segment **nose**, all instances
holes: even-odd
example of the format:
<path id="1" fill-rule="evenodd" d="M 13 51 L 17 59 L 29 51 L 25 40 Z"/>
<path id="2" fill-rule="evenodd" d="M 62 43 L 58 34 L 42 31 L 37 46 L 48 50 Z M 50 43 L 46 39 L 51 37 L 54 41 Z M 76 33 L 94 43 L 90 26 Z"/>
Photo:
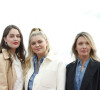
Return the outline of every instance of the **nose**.
<path id="1" fill-rule="evenodd" d="M 18 40 L 18 39 L 15 35 L 14 40 Z"/>
<path id="2" fill-rule="evenodd" d="M 39 46 L 38 42 L 37 44 L 36 42 L 36 46 Z"/>
<path id="3" fill-rule="evenodd" d="M 83 48 L 86 48 L 88 46 L 85 44 L 83 44 Z"/>

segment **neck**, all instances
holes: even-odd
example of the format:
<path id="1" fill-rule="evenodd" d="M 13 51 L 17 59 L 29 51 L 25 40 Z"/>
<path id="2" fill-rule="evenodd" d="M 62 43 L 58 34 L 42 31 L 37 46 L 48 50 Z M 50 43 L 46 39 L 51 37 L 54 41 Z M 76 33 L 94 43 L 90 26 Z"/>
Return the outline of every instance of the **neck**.
<path id="1" fill-rule="evenodd" d="M 89 59 L 90 56 L 86 57 L 79 57 L 82 62 L 82 66 L 83 66 L 85 62 Z"/>
<path id="2" fill-rule="evenodd" d="M 38 55 L 38 61 L 39 61 L 46 55 Z"/>
<path id="3" fill-rule="evenodd" d="M 11 49 L 11 52 L 14 57 L 15 57 L 15 49 Z"/>

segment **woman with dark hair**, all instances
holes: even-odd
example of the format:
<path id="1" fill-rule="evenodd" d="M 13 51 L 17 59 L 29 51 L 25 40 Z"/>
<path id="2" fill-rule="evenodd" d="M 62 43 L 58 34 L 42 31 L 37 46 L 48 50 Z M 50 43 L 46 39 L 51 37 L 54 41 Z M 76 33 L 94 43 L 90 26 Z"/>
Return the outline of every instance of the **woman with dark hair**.
<path id="1" fill-rule="evenodd" d="M 20 30 L 17 26 L 13 25 L 10 25 L 6 27 L 3 33 L 3 34 L 0 47 L 0 90 L 23 90 L 23 68 L 25 61 L 25 51 L 23 43 L 23 37 Z"/>

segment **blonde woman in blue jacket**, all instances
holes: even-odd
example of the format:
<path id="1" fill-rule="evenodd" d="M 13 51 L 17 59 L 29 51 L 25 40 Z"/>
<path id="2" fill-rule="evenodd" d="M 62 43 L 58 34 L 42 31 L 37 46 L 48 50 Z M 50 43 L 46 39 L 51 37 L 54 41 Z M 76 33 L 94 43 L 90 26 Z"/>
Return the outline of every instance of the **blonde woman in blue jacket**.
<path id="1" fill-rule="evenodd" d="M 28 53 L 28 57 L 26 59 L 26 67 L 24 71 L 25 77 L 25 90 L 65 90 L 65 64 L 64 66 L 63 62 L 59 61 L 56 57 L 50 50 L 49 43 L 47 38 L 43 31 L 39 28 L 33 28 L 30 34 L 29 39 Z"/>

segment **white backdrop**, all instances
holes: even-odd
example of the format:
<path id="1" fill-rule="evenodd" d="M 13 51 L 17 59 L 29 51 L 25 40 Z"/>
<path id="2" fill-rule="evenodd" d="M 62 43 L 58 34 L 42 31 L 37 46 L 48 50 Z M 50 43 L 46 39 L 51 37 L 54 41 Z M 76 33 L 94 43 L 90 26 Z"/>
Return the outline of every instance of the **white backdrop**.
<path id="1" fill-rule="evenodd" d="M 79 0 L 1 0 L 0 3 L 0 39 L 1 39 L 4 28 L 8 25 L 13 24 L 17 26 L 21 29 L 24 38 L 24 42 L 26 50 L 27 50 L 28 41 L 28 37 L 30 32 L 33 27 L 38 27 L 42 29 L 47 35 L 49 39 L 51 45 L 53 49 L 57 52 L 59 57 L 66 63 L 73 61 L 73 59 L 71 56 L 71 47 L 73 43 L 75 37 L 78 32 L 84 31 L 89 32 L 92 36 L 96 45 L 97 49 L 97 54 L 100 58 L 100 32 L 99 34 L 100 28 L 100 2 L 96 0 L 83 0 L 85 1 Z"/>

